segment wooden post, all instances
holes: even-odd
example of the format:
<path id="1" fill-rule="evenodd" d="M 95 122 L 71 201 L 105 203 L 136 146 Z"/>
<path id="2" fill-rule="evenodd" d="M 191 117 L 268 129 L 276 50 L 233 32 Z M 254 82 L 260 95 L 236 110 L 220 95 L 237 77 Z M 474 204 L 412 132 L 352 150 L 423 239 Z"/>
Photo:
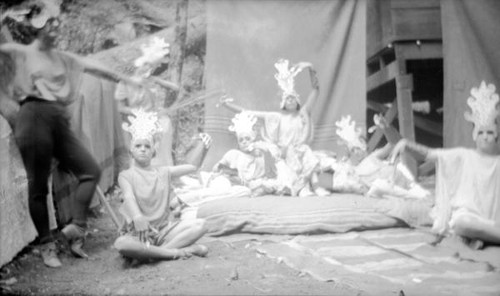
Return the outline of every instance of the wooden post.
<path id="1" fill-rule="evenodd" d="M 400 134 L 406 139 L 414 141 L 415 139 L 415 132 L 413 116 L 412 105 L 412 94 L 411 94 L 413 86 L 412 79 L 412 75 L 398 75 L 396 78 L 396 82 L 397 94 L 399 126 Z"/>
<path id="2" fill-rule="evenodd" d="M 396 78 L 396 86 L 398 105 L 399 130 L 402 137 L 415 142 L 415 131 L 413 115 L 412 104 L 412 96 L 413 82 L 412 75 L 408 74 L 409 75 L 398 75 Z M 414 176 L 417 176 L 417 161 L 407 154 L 402 154 L 402 161 L 408 168 Z"/>

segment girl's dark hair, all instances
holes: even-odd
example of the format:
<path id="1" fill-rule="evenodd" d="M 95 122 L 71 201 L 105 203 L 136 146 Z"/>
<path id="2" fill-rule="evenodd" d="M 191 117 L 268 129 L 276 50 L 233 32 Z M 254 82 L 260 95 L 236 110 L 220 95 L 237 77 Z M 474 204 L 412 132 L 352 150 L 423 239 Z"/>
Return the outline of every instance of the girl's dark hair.
<path id="1" fill-rule="evenodd" d="M 15 64 L 13 59 L 10 54 L 2 52 L 0 52 L 0 90 L 1 92 L 5 92 L 10 83 L 12 83 L 13 80 L 15 75 Z"/>

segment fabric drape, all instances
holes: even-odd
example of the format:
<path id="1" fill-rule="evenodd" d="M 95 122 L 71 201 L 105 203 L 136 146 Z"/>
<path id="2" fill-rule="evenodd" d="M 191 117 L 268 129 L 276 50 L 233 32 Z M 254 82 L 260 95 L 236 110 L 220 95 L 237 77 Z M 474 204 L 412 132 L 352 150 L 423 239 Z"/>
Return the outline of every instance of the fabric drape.
<path id="1" fill-rule="evenodd" d="M 470 110 L 466 102 L 472 87 L 479 87 L 482 80 L 486 82 L 495 84 L 497 88 L 497 94 L 500 87 L 500 38 L 498 32 L 500 25 L 500 2 L 495 0 L 480 0 L 476 1 L 460 0 L 442 0 L 441 5 L 442 28 L 443 36 L 444 71 L 444 96 L 443 101 L 444 115 L 443 122 L 444 137 L 443 141 L 445 147 L 454 147 L 458 146 L 475 147 L 472 137 L 472 124 L 464 120 L 463 114 L 466 110 Z"/>
<path id="2" fill-rule="evenodd" d="M 238 104 L 245 108 L 260 111 L 279 111 L 281 97 L 280 90 L 274 77 L 275 71 L 274 64 L 281 58 L 289 59 L 291 63 L 306 61 L 313 63 L 317 71 L 320 85 L 320 96 L 312 111 L 315 130 L 312 148 L 335 150 L 337 145 L 334 122 L 344 115 L 350 114 L 362 127 L 365 123 L 366 89 L 365 59 L 366 5 L 365 0 L 349 1 L 339 1 L 207 1 L 207 50 L 205 64 L 205 82 L 207 90 L 223 90 Z M 227 150 L 237 147 L 235 137 L 228 130 L 233 113 L 217 107 L 217 100 L 210 99 L 205 102 L 205 131 L 213 137 L 214 143 L 205 160 L 205 168 L 210 168 Z M 300 73 L 296 79 L 296 89 L 304 103 L 311 88 L 310 81 L 307 73 Z"/>

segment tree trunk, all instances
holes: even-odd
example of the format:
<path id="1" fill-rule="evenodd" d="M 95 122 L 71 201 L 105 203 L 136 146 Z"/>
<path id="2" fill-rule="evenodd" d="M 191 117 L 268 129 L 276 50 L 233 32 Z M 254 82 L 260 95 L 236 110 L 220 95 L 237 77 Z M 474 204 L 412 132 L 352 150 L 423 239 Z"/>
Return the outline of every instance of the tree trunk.
<path id="1" fill-rule="evenodd" d="M 170 61 L 167 76 L 168 80 L 178 84 L 180 88 L 179 91 L 168 90 L 164 105 L 166 108 L 176 101 L 181 99 L 184 94 L 184 89 L 182 86 L 182 72 L 186 49 L 187 31 L 188 0 L 178 0 L 176 8 L 176 17 L 175 40 L 174 44 L 171 44 Z M 174 141 L 172 149 L 174 154 L 174 164 L 175 162 L 175 151 L 176 143 L 178 143 L 178 122 L 177 118 L 179 118 L 178 111 L 176 111 L 175 114 L 171 114 L 171 118 L 173 131 L 173 137 Z"/>
<path id="2" fill-rule="evenodd" d="M 177 83 L 180 87 L 179 91 L 170 91 L 164 103 L 165 107 L 170 105 L 177 100 L 181 98 L 183 93 L 182 80 L 182 72 L 186 49 L 187 31 L 188 2 L 188 0 L 178 0 L 176 8 L 176 18 L 175 39 L 174 44 L 171 44 L 170 58 L 169 67 L 167 73 L 167 80 Z"/>

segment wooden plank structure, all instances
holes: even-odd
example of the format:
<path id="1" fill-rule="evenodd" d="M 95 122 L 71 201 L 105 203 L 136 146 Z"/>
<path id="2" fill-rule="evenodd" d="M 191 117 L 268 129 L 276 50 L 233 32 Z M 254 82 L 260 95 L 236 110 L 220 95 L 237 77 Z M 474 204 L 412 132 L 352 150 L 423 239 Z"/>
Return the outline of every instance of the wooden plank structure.
<path id="1" fill-rule="evenodd" d="M 383 113 L 388 123 L 392 123 L 397 117 L 400 134 L 405 138 L 416 141 L 415 126 L 434 135 L 442 137 L 442 124 L 431 121 L 415 116 L 412 109 L 414 84 L 414 78 L 407 68 L 408 61 L 415 60 L 442 59 L 442 42 L 440 0 L 422 0 L 418 1 L 406 0 L 388 0 L 382 1 L 368 0 L 367 11 L 367 93 L 375 92 L 383 88 L 393 88 L 389 93 L 395 94 L 395 98 L 384 98 L 384 101 L 371 99 L 369 94 L 367 103 L 368 109 L 378 113 Z M 383 136 L 382 132 L 378 131 L 371 136 L 367 147 L 371 151 L 377 147 Z M 415 164 L 406 159 L 407 164 L 415 169 Z M 386 106 L 389 100 L 390 107 Z"/>

